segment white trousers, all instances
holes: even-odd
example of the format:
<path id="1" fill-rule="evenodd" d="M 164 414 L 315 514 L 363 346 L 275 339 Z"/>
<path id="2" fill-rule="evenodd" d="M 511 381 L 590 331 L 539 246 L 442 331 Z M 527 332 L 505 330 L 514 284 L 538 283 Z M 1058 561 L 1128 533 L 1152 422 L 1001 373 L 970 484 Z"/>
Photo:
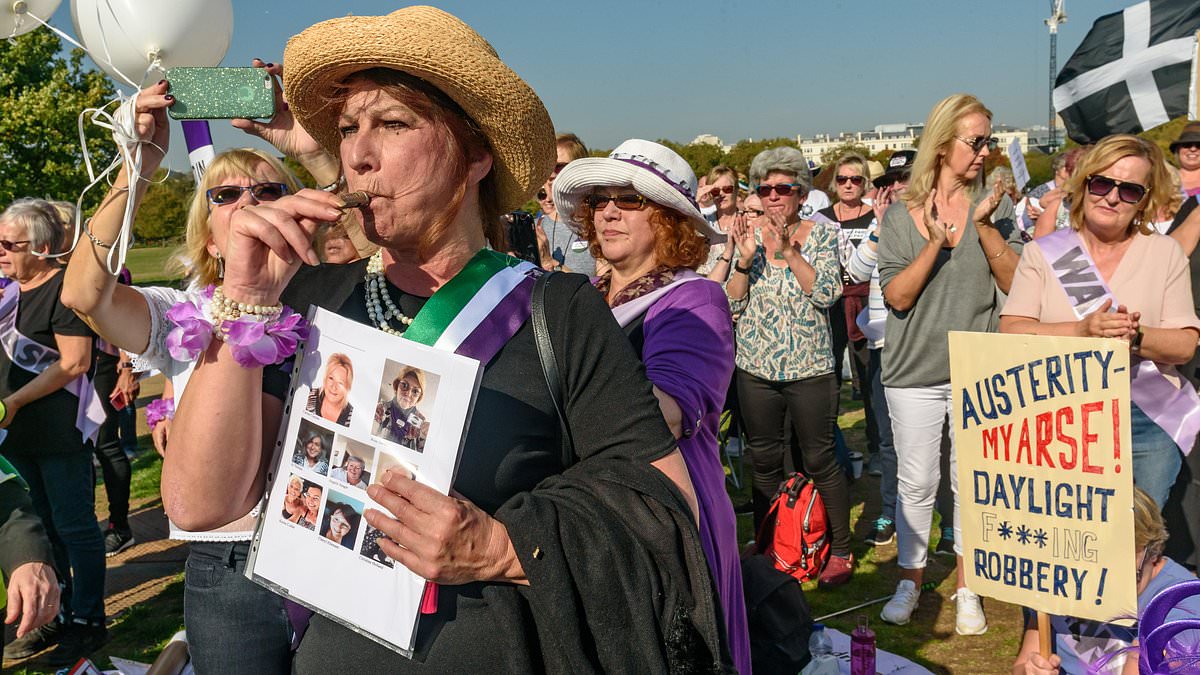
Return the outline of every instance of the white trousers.
<path id="1" fill-rule="evenodd" d="M 898 487 L 896 513 L 898 564 L 904 569 L 921 569 L 926 566 L 932 518 L 940 479 L 940 454 L 943 426 L 951 413 L 951 389 L 948 382 L 934 386 L 903 388 L 885 387 L 898 463 Z M 952 432 L 950 438 L 950 459 L 951 485 L 954 498 L 954 549 L 961 555 L 961 540 L 956 453 Z"/>

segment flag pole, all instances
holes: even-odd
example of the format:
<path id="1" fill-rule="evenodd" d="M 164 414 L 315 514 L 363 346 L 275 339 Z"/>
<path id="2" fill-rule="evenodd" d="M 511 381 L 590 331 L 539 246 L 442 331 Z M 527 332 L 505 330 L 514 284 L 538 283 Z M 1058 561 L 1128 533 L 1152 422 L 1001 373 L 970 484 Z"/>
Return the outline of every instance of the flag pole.
<path id="1" fill-rule="evenodd" d="M 1200 31 L 1197 31 L 1194 38 L 1191 78 L 1189 89 L 1189 101 L 1188 112 L 1189 120 L 1196 120 L 1200 119 Z"/>

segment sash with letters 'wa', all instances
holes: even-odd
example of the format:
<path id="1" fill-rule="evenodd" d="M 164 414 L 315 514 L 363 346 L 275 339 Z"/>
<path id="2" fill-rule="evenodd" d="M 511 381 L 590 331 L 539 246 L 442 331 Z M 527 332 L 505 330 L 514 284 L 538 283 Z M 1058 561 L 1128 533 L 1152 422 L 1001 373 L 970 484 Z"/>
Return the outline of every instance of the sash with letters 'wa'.
<path id="1" fill-rule="evenodd" d="M 54 349 L 41 344 L 21 334 L 16 327 L 20 293 L 19 284 L 9 279 L 0 279 L 0 342 L 7 356 L 13 364 L 35 375 L 40 373 L 60 359 L 61 355 Z M 85 440 L 94 441 L 97 433 L 106 416 L 99 398 L 91 382 L 86 375 L 80 375 L 63 387 L 79 399 L 75 424 Z"/>
<path id="2" fill-rule="evenodd" d="M 1169 435 L 1184 454 L 1188 454 L 1200 429 L 1200 397 L 1188 382 L 1178 388 L 1160 372 L 1153 361 L 1134 357 L 1131 375 L 1131 399 L 1142 411 Z M 1100 274 L 1081 238 L 1073 229 L 1065 228 L 1037 240 L 1061 287 L 1066 294 L 1077 318 L 1082 319 L 1111 298 L 1114 311 L 1119 302 Z"/>

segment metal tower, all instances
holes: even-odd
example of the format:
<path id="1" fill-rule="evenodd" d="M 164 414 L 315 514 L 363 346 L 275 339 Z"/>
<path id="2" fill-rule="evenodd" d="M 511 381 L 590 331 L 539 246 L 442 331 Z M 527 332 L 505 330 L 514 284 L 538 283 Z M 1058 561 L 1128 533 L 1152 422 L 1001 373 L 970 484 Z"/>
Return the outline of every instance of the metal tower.
<path id="1" fill-rule="evenodd" d="M 1057 149 L 1056 126 L 1056 112 L 1054 108 L 1053 99 L 1057 67 L 1057 35 L 1059 25 L 1067 21 L 1067 16 L 1064 10 L 1064 0 L 1050 0 L 1051 10 L 1051 16 L 1043 21 L 1049 30 L 1050 40 L 1049 67 L 1048 125 L 1049 129 L 1049 147 L 1052 152 Z"/>

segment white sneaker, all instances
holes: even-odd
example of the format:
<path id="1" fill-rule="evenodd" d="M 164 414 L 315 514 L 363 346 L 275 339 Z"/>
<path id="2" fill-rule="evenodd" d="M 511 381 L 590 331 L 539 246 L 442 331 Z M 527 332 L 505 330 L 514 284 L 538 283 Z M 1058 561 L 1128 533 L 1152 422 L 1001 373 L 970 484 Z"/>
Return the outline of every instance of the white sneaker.
<path id="1" fill-rule="evenodd" d="M 920 593 L 915 583 L 910 580 L 901 580 L 898 584 L 894 595 L 881 610 L 881 619 L 885 622 L 897 625 L 904 625 L 908 623 L 914 610 L 917 606 Z"/>
<path id="2" fill-rule="evenodd" d="M 981 635 L 987 632 L 988 628 L 980 597 L 966 588 L 960 588 L 952 597 L 956 602 L 956 632 L 960 635 Z"/>

